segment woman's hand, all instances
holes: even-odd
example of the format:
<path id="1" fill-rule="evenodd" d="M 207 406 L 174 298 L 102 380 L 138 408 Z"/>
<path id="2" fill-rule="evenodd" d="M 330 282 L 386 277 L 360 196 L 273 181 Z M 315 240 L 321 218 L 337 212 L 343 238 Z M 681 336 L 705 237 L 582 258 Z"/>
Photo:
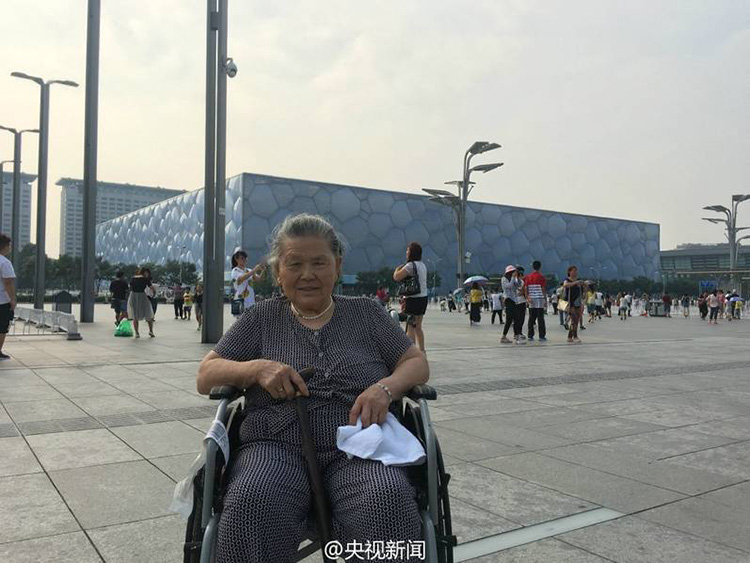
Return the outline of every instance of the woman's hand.
<path id="1" fill-rule="evenodd" d="M 274 399 L 285 400 L 294 399 L 297 395 L 309 396 L 309 392 L 304 381 L 297 371 L 290 366 L 279 362 L 268 361 L 267 366 L 264 366 L 257 378 L 257 384 L 267 391 Z"/>
<path id="2" fill-rule="evenodd" d="M 385 390 L 376 385 L 372 385 L 358 396 L 350 412 L 349 421 L 349 425 L 356 425 L 357 418 L 361 417 L 363 429 L 367 427 L 371 424 L 381 424 L 385 422 L 390 402 L 390 398 Z"/>

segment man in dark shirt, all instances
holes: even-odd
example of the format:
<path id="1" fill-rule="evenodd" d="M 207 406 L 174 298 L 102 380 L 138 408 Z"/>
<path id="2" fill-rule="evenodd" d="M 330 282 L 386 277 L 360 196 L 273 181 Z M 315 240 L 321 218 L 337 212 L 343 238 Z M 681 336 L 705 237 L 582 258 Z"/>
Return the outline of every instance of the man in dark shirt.
<path id="1" fill-rule="evenodd" d="M 183 287 L 179 284 L 174 287 L 174 301 L 175 319 L 184 319 L 184 295 L 185 291 Z"/>
<path id="2" fill-rule="evenodd" d="M 115 325 L 117 326 L 121 320 L 127 316 L 128 283 L 125 279 L 123 271 L 117 271 L 116 278 L 110 283 L 111 302 L 111 306 L 115 313 Z"/>

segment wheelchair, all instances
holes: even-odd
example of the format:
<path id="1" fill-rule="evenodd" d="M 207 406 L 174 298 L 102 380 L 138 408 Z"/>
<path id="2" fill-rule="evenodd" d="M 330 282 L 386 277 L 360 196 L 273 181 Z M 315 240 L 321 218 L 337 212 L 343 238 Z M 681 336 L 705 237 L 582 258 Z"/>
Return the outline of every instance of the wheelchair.
<path id="1" fill-rule="evenodd" d="M 422 444 L 426 453 L 426 461 L 420 465 L 407 467 L 409 478 L 417 493 L 416 498 L 422 524 L 425 560 L 429 563 L 452 563 L 457 538 L 453 535 L 448 490 L 450 476 L 445 469 L 438 439 L 431 424 L 427 402 L 437 398 L 436 391 L 428 385 L 418 385 L 402 399 L 393 403 L 390 410 L 397 418 Z M 223 507 L 223 497 L 228 473 L 222 449 L 210 431 L 205 444 L 206 460 L 193 479 L 193 508 L 187 523 L 184 547 L 184 563 L 209 563 L 214 561 L 218 525 Z M 307 415 L 307 397 L 300 396 L 295 399 L 302 437 L 302 447 L 307 466 L 313 501 L 313 512 L 308 518 L 308 530 L 294 559 L 296 563 L 320 550 L 331 540 L 331 515 L 315 453 L 315 446 L 310 433 Z M 242 390 L 232 386 L 219 386 L 211 389 L 210 398 L 219 401 L 214 424 L 219 420 L 227 430 L 230 451 L 239 445 L 239 430 L 246 413 Z M 306 381 L 312 374 L 312 369 L 299 372 Z M 322 560 L 326 563 L 334 562 L 321 551 Z"/>

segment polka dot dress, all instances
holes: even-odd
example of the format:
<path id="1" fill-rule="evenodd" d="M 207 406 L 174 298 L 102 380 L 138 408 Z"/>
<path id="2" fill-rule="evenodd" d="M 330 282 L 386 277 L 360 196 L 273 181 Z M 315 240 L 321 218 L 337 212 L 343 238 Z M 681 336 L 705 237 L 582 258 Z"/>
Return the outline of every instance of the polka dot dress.
<path id="1" fill-rule="evenodd" d="M 412 344 L 400 328 L 394 324 L 380 305 L 369 299 L 334 296 L 336 308 L 330 321 L 318 331 L 300 325 L 285 298 L 268 299 L 247 310 L 216 346 L 215 351 L 226 360 L 243 361 L 262 358 L 286 363 L 299 371 L 306 367 L 315 367 L 315 375 L 308 381 L 310 421 L 325 485 L 331 503 L 334 537 L 345 546 L 351 542 L 421 540 L 421 525 L 414 490 L 404 468 L 388 467 L 379 462 L 354 458 L 350 460 L 335 447 L 336 429 L 348 423 L 348 414 L 358 395 L 376 382 L 390 375 L 401 357 Z M 293 402 L 276 402 L 263 388 L 255 387 L 248 391 L 248 414 L 240 429 L 241 448 L 233 453 L 217 545 L 217 563 L 283 563 L 291 561 L 306 530 L 311 509 L 311 492 L 301 448 L 301 436 Z M 387 561 L 411 561 L 408 557 Z"/>

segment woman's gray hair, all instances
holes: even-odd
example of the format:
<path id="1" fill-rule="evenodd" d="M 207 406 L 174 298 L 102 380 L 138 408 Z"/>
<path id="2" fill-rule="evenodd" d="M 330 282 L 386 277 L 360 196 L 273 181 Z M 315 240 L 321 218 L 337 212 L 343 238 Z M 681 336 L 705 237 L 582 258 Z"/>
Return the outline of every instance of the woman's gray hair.
<path id="1" fill-rule="evenodd" d="M 328 220 L 321 216 L 307 213 L 287 216 L 282 222 L 275 227 L 271 235 L 269 243 L 270 250 L 267 261 L 273 273 L 278 275 L 279 260 L 282 253 L 285 239 L 303 237 L 319 237 L 325 239 L 329 244 L 330 249 L 336 258 L 343 257 L 345 248 L 345 243 L 342 237 L 334 228 Z"/>

